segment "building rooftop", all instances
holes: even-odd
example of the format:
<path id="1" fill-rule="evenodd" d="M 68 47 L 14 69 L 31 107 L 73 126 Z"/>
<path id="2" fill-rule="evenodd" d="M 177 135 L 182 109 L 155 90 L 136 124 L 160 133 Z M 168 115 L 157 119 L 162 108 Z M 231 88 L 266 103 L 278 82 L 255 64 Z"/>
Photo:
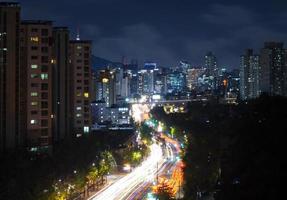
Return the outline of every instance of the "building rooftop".
<path id="1" fill-rule="evenodd" d="M 64 26 L 56 26 L 58 27 L 53 27 L 54 30 L 69 30 L 69 28 Z"/>
<path id="2" fill-rule="evenodd" d="M 24 24 L 30 25 L 28 24 L 35 25 L 52 25 L 53 21 L 49 20 L 22 20 L 21 23 L 22 24 L 26 25 Z"/>
<path id="3" fill-rule="evenodd" d="M 3 7 L 5 6 L 6 7 L 20 7 L 20 3 L 16 2 L 0 2 L 0 7 L 4 6 Z"/>
<path id="4" fill-rule="evenodd" d="M 79 43 L 92 43 L 92 40 L 70 40 L 70 43 L 76 44 Z"/>

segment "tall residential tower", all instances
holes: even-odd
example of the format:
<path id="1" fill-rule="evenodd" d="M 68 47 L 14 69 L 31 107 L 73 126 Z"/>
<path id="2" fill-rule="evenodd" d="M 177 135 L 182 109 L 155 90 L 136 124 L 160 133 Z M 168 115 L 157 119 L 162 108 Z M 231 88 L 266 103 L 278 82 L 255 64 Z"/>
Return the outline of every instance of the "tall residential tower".
<path id="1" fill-rule="evenodd" d="M 23 92 L 24 104 L 25 108 L 21 111 L 26 115 L 22 123 L 26 123 L 26 131 L 25 131 L 27 142 L 27 146 L 33 151 L 43 150 L 46 151 L 52 144 L 52 121 L 53 117 L 52 112 L 52 38 L 52 21 L 33 20 L 21 21 L 20 35 L 21 55 L 21 69 L 25 70 L 25 73 L 21 74 L 23 80 L 21 84 L 25 89 Z"/>
<path id="2" fill-rule="evenodd" d="M 264 46 L 265 47 L 261 49 L 260 54 L 260 64 L 261 68 L 260 79 L 260 88 L 262 92 L 268 93 L 272 95 L 276 95 L 287 96 L 287 53 L 286 49 L 283 48 L 283 43 L 279 42 L 266 42 Z"/>
<path id="3" fill-rule="evenodd" d="M 252 49 L 247 49 L 244 55 L 241 56 L 240 65 L 240 91 L 241 99 L 246 100 L 246 99 L 250 99 L 258 97 L 260 93 L 259 86 L 259 74 L 260 70 L 259 61 L 259 55 L 254 55 Z"/>
<path id="4" fill-rule="evenodd" d="M 0 153 L 8 150 L 12 150 L 23 143 L 23 138 L 20 131 L 20 117 L 19 113 L 20 105 L 20 59 L 19 31 L 20 21 L 20 5 L 17 3 L 10 3 L 0 2 Z"/>
<path id="5" fill-rule="evenodd" d="M 52 63 L 53 69 L 53 114 L 53 141 L 57 142 L 66 138 L 70 137 L 72 117 L 71 100 L 70 96 L 71 88 L 72 77 L 71 70 L 69 64 L 69 31 L 67 27 L 53 27 L 53 59 Z"/>
<path id="6" fill-rule="evenodd" d="M 91 111 L 90 107 L 91 101 L 91 86 L 92 82 L 91 65 L 91 53 L 92 45 L 91 41 L 81 40 L 77 37 L 77 40 L 71 40 L 69 44 L 69 55 L 70 61 L 71 79 L 71 87 L 70 85 L 71 90 L 69 98 L 71 99 L 72 127 L 72 134 L 77 137 L 79 137 L 90 132 L 91 122 Z"/>

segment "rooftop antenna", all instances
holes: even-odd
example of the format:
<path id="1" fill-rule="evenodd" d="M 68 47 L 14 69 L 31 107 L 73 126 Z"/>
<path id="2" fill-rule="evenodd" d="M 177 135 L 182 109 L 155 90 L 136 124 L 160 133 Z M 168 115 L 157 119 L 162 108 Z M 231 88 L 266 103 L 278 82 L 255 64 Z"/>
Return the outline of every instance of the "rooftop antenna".
<path id="1" fill-rule="evenodd" d="M 79 41 L 80 39 L 79 27 L 78 29 L 77 27 L 77 33 L 76 40 Z"/>

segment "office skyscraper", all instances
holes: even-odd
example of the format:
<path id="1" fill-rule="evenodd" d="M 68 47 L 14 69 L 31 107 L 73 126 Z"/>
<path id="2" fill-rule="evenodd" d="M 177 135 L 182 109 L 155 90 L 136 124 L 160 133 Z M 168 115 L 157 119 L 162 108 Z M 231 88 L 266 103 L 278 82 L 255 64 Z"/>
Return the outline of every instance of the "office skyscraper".
<path id="1" fill-rule="evenodd" d="M 260 93 L 259 88 L 259 74 L 260 70 L 259 61 L 259 56 L 253 54 L 253 50 L 251 49 L 247 49 L 244 55 L 241 56 L 240 65 L 240 95 L 242 100 L 250 99 L 258 97 Z"/>
<path id="2" fill-rule="evenodd" d="M 20 57 L 19 35 L 20 17 L 20 5 L 17 3 L 10 3 L 0 2 L 0 153 L 8 150 L 12 150 L 23 143 L 23 136 L 20 131 L 20 117 L 19 113 L 20 105 L 20 69 L 19 65 Z"/>

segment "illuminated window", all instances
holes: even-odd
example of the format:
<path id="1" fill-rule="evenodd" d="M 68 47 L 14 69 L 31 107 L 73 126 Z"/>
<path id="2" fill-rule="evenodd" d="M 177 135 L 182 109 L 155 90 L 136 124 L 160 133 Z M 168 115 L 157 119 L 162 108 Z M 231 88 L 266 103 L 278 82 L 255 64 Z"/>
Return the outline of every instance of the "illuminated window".
<path id="1" fill-rule="evenodd" d="M 33 119 L 29 122 L 32 124 L 36 124 L 37 122 L 38 121 Z"/>
<path id="2" fill-rule="evenodd" d="M 32 104 L 30 105 L 34 106 L 38 105 L 38 102 L 36 101 L 34 101 L 30 103 Z"/>
<path id="3" fill-rule="evenodd" d="M 89 131 L 89 127 L 85 126 L 84 127 L 84 133 L 88 133 Z"/>
<path id="4" fill-rule="evenodd" d="M 104 83 L 108 83 L 109 81 L 109 79 L 105 78 L 103 78 L 102 81 Z"/>
<path id="5" fill-rule="evenodd" d="M 43 80 L 48 79 L 48 74 L 44 73 L 41 74 L 41 79 Z"/>
<path id="6" fill-rule="evenodd" d="M 81 107 L 77 107 L 76 110 L 82 110 L 82 108 Z"/>
<path id="7" fill-rule="evenodd" d="M 31 65 L 31 69 L 37 69 L 38 67 L 38 65 Z"/>
<path id="8" fill-rule="evenodd" d="M 37 37 L 32 37 L 29 39 L 33 42 L 39 42 L 39 38 Z"/>
<path id="9" fill-rule="evenodd" d="M 84 93 L 84 97 L 87 98 L 89 97 L 89 93 L 85 92 L 87 93 Z"/>
<path id="10" fill-rule="evenodd" d="M 51 60 L 51 64 L 56 64 L 56 60 L 52 59 Z"/>
<path id="11" fill-rule="evenodd" d="M 81 117 L 83 115 L 81 114 L 76 114 L 76 117 Z"/>
<path id="12" fill-rule="evenodd" d="M 31 78 L 38 78 L 38 75 L 36 74 L 31 74 Z"/>
<path id="13" fill-rule="evenodd" d="M 33 97 L 37 97 L 38 95 L 38 93 L 36 92 L 31 92 L 31 96 Z"/>

